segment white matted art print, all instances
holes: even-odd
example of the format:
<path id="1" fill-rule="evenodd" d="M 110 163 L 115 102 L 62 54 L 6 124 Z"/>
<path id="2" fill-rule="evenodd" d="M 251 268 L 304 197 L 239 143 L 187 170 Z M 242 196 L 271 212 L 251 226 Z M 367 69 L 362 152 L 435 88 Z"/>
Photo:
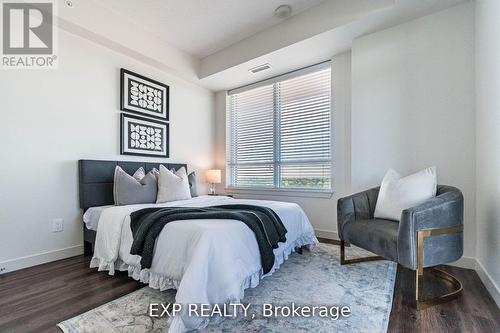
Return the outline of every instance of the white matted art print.
<path id="1" fill-rule="evenodd" d="M 159 157 L 169 157 L 169 124 L 166 122 L 130 115 L 122 113 L 120 131 L 121 139 L 120 146 L 122 155 L 152 156 Z"/>
<path id="2" fill-rule="evenodd" d="M 159 82 L 122 68 L 120 71 L 120 110 L 135 113 L 145 116 L 157 118 L 165 121 L 169 121 L 169 86 Z"/>

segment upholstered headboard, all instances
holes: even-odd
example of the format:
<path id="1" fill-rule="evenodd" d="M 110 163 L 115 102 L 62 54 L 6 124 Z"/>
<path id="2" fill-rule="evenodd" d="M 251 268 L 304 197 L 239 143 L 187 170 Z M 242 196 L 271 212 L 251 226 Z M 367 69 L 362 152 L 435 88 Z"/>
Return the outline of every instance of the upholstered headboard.
<path id="1" fill-rule="evenodd" d="M 114 204 L 113 191 L 114 171 L 117 164 L 126 172 L 132 175 L 139 167 L 143 167 L 146 173 L 155 168 L 159 169 L 160 163 L 169 169 L 178 169 L 185 166 L 187 171 L 187 164 L 169 163 L 135 162 L 127 161 L 114 161 L 92 160 L 79 160 L 79 192 L 80 206 L 84 211 L 90 207 L 109 205 Z"/>

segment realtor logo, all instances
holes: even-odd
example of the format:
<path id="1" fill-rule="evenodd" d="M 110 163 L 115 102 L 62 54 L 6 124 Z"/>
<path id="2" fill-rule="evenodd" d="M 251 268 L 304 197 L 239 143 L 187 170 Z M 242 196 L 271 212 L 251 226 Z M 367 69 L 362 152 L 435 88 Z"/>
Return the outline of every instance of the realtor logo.
<path id="1" fill-rule="evenodd" d="M 24 2 L 2 1 L 2 57 L 1 68 L 54 68 L 57 57 L 54 53 L 54 36 L 53 19 L 54 3 L 50 0 L 41 2 Z"/>

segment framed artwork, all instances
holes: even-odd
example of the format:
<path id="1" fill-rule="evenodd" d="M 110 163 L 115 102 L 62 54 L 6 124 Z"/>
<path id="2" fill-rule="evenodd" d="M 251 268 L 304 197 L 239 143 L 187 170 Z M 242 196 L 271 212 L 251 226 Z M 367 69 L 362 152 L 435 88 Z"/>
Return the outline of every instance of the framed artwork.
<path id="1" fill-rule="evenodd" d="M 169 124 L 165 122 L 122 113 L 121 118 L 120 134 L 121 136 L 120 149 L 122 155 L 153 156 L 158 157 L 169 157 Z"/>
<path id="2" fill-rule="evenodd" d="M 120 110 L 139 114 L 145 116 L 157 118 L 165 121 L 169 121 L 169 86 L 122 68 L 120 71 Z"/>

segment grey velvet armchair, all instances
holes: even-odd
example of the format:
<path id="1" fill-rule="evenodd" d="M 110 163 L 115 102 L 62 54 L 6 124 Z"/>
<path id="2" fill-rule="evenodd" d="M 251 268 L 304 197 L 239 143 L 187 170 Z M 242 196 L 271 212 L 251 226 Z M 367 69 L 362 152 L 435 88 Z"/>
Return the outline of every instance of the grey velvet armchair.
<path id="1" fill-rule="evenodd" d="M 454 287 L 454 291 L 436 298 L 428 299 L 423 299 L 423 276 L 424 268 L 452 262 L 458 260 L 463 255 L 463 196 L 460 190 L 454 187 L 442 185 L 437 185 L 437 196 L 415 207 L 403 210 L 400 221 L 377 219 L 373 216 L 378 195 L 380 188 L 373 188 L 338 200 L 337 211 L 338 231 L 341 242 L 341 265 L 367 261 L 385 259 L 394 261 L 416 272 L 416 281 L 415 300 L 418 309 L 451 300 L 461 294 L 462 285 L 456 278 L 445 272 L 431 267 L 429 271 Z M 346 260 L 345 255 L 345 248 L 346 242 L 360 247 L 376 254 L 376 256 Z"/>

